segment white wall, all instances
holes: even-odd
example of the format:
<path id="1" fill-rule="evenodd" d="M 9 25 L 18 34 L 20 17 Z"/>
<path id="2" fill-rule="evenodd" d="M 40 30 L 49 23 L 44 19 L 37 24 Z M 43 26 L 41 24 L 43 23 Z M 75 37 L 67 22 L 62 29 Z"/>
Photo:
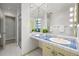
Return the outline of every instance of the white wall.
<path id="1" fill-rule="evenodd" d="M 30 22 L 30 13 L 29 4 L 21 4 L 21 9 L 22 21 L 22 30 L 21 28 L 22 32 L 21 30 L 22 34 L 22 54 L 26 53 L 33 49 L 37 47 L 37 43 L 35 46 L 32 40 L 31 38 L 30 40 L 30 34 L 31 36 L 30 31 L 31 33 Z"/>

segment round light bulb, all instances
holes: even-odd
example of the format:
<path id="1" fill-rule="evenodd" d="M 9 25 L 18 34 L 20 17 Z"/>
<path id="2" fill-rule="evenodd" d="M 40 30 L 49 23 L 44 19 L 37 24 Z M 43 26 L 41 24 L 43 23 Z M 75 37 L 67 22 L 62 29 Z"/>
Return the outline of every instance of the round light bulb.
<path id="1" fill-rule="evenodd" d="M 72 25 L 68 25 L 71 27 L 73 27 L 73 24 L 70 24 Z"/>
<path id="2" fill-rule="evenodd" d="M 72 7 L 70 7 L 69 11 L 72 12 L 74 11 L 74 8 Z"/>
<path id="3" fill-rule="evenodd" d="M 70 17 L 73 17 L 73 13 L 70 13 Z"/>
<path id="4" fill-rule="evenodd" d="M 75 14 L 72 13 L 70 13 L 70 17 L 71 17 Z"/>
<path id="5" fill-rule="evenodd" d="M 79 24 L 76 26 L 79 27 Z"/>
<path id="6" fill-rule="evenodd" d="M 70 22 L 73 22 L 73 19 L 69 19 Z"/>

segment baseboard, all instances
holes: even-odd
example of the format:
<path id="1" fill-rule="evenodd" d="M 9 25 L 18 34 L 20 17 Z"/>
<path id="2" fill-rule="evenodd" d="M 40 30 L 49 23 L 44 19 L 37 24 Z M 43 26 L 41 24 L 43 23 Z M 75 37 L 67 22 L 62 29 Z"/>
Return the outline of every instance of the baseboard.
<path id="1" fill-rule="evenodd" d="M 39 47 L 35 47 L 37 48 L 33 49 L 30 51 L 22 55 L 23 56 L 25 56 L 38 49 L 39 49 Z"/>

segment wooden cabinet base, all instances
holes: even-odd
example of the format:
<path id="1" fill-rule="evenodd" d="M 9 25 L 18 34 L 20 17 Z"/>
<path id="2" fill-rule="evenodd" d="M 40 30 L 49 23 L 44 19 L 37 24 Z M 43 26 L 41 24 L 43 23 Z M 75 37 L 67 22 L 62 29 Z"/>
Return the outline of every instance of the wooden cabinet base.
<path id="1" fill-rule="evenodd" d="M 46 56 L 77 56 L 77 55 L 71 52 L 65 50 L 52 45 L 46 44 L 48 43 L 43 43 L 42 45 L 43 55 Z"/>

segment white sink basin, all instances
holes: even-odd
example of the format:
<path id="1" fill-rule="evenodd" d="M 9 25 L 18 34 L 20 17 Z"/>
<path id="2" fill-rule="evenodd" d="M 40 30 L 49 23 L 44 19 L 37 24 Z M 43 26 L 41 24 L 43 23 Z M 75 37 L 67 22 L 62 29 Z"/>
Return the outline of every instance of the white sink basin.
<path id="1" fill-rule="evenodd" d="M 37 37 L 41 35 L 39 34 L 34 35 L 37 36 Z"/>
<path id="2" fill-rule="evenodd" d="M 71 44 L 71 42 L 62 38 L 50 38 L 49 40 L 53 42 L 55 42 L 61 44 Z"/>

